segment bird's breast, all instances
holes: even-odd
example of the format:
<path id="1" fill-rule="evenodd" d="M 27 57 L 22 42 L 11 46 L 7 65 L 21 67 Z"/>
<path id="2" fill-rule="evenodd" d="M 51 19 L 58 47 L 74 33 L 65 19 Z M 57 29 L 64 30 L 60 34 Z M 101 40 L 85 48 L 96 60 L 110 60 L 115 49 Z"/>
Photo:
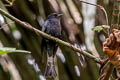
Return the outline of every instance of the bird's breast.
<path id="1" fill-rule="evenodd" d="M 57 37 L 61 36 L 61 27 L 56 26 L 58 27 L 52 26 L 50 29 L 50 30 L 49 34 L 53 36 Z"/>
<path id="2" fill-rule="evenodd" d="M 61 35 L 61 28 L 60 21 L 55 19 L 51 20 L 49 20 L 46 32 L 47 33 L 55 37 L 58 37 L 58 39 Z"/>

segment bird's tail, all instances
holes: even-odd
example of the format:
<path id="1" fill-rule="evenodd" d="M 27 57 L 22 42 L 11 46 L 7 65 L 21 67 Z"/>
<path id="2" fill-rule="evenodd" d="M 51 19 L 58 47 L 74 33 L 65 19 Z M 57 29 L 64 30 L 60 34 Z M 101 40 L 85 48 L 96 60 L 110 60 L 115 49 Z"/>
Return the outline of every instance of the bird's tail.
<path id="1" fill-rule="evenodd" d="M 53 77 L 53 78 L 57 76 L 54 64 L 54 58 L 55 57 L 51 56 L 49 58 L 48 56 L 46 69 L 45 73 L 45 77 L 49 77 L 49 78 Z"/>

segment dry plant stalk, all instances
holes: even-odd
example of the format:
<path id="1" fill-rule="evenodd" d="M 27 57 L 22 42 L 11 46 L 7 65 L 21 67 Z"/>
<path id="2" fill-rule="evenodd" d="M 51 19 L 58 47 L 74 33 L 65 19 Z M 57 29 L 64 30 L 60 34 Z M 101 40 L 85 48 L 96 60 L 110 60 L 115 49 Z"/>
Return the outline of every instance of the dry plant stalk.
<path id="1" fill-rule="evenodd" d="M 110 61 L 115 67 L 120 74 L 120 30 L 116 29 L 113 29 L 112 32 L 103 44 L 103 50 L 108 56 Z"/>
<path id="2" fill-rule="evenodd" d="M 110 74 L 107 72 L 111 72 L 108 70 L 111 69 L 111 65 L 110 61 L 106 60 L 105 64 L 102 66 L 101 65 L 100 71 L 100 75 L 98 79 L 99 80 L 109 80 L 107 79 L 112 80 L 114 80 L 113 76 L 111 74 L 108 76 L 106 75 Z"/>

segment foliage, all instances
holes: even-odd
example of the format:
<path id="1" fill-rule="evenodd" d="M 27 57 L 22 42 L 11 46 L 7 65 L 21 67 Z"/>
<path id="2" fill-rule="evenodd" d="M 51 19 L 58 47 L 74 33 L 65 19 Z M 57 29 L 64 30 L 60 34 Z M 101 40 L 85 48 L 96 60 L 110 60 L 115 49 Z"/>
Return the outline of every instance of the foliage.
<path id="1" fill-rule="evenodd" d="M 99 25 L 101 26 L 97 26 L 91 29 L 94 31 L 100 32 L 101 31 L 104 29 L 109 29 L 111 27 L 108 25 Z"/>
<path id="2" fill-rule="evenodd" d="M 1 54 L 10 53 L 17 53 L 15 52 L 24 53 L 31 53 L 31 52 L 23 50 L 16 50 L 16 48 L 0 48 L 0 56 Z"/>

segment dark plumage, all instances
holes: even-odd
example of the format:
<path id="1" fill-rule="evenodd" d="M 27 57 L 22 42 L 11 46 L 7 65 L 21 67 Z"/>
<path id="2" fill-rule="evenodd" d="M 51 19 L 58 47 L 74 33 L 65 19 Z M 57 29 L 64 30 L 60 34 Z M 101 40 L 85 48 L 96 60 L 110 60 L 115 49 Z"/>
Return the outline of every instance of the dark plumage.
<path id="1" fill-rule="evenodd" d="M 56 73 L 54 63 L 54 57 L 56 53 L 56 51 L 58 46 L 54 41 L 45 39 L 43 37 L 42 43 L 42 47 L 41 45 L 42 49 L 41 48 L 42 52 L 42 54 L 45 47 L 47 51 L 47 64 L 45 74 L 46 77 L 56 77 Z M 63 14 L 53 13 L 49 15 L 46 19 L 44 24 L 42 28 L 42 31 L 48 34 L 57 38 L 60 38 L 61 36 L 61 28 L 60 19 L 62 15 Z"/>

